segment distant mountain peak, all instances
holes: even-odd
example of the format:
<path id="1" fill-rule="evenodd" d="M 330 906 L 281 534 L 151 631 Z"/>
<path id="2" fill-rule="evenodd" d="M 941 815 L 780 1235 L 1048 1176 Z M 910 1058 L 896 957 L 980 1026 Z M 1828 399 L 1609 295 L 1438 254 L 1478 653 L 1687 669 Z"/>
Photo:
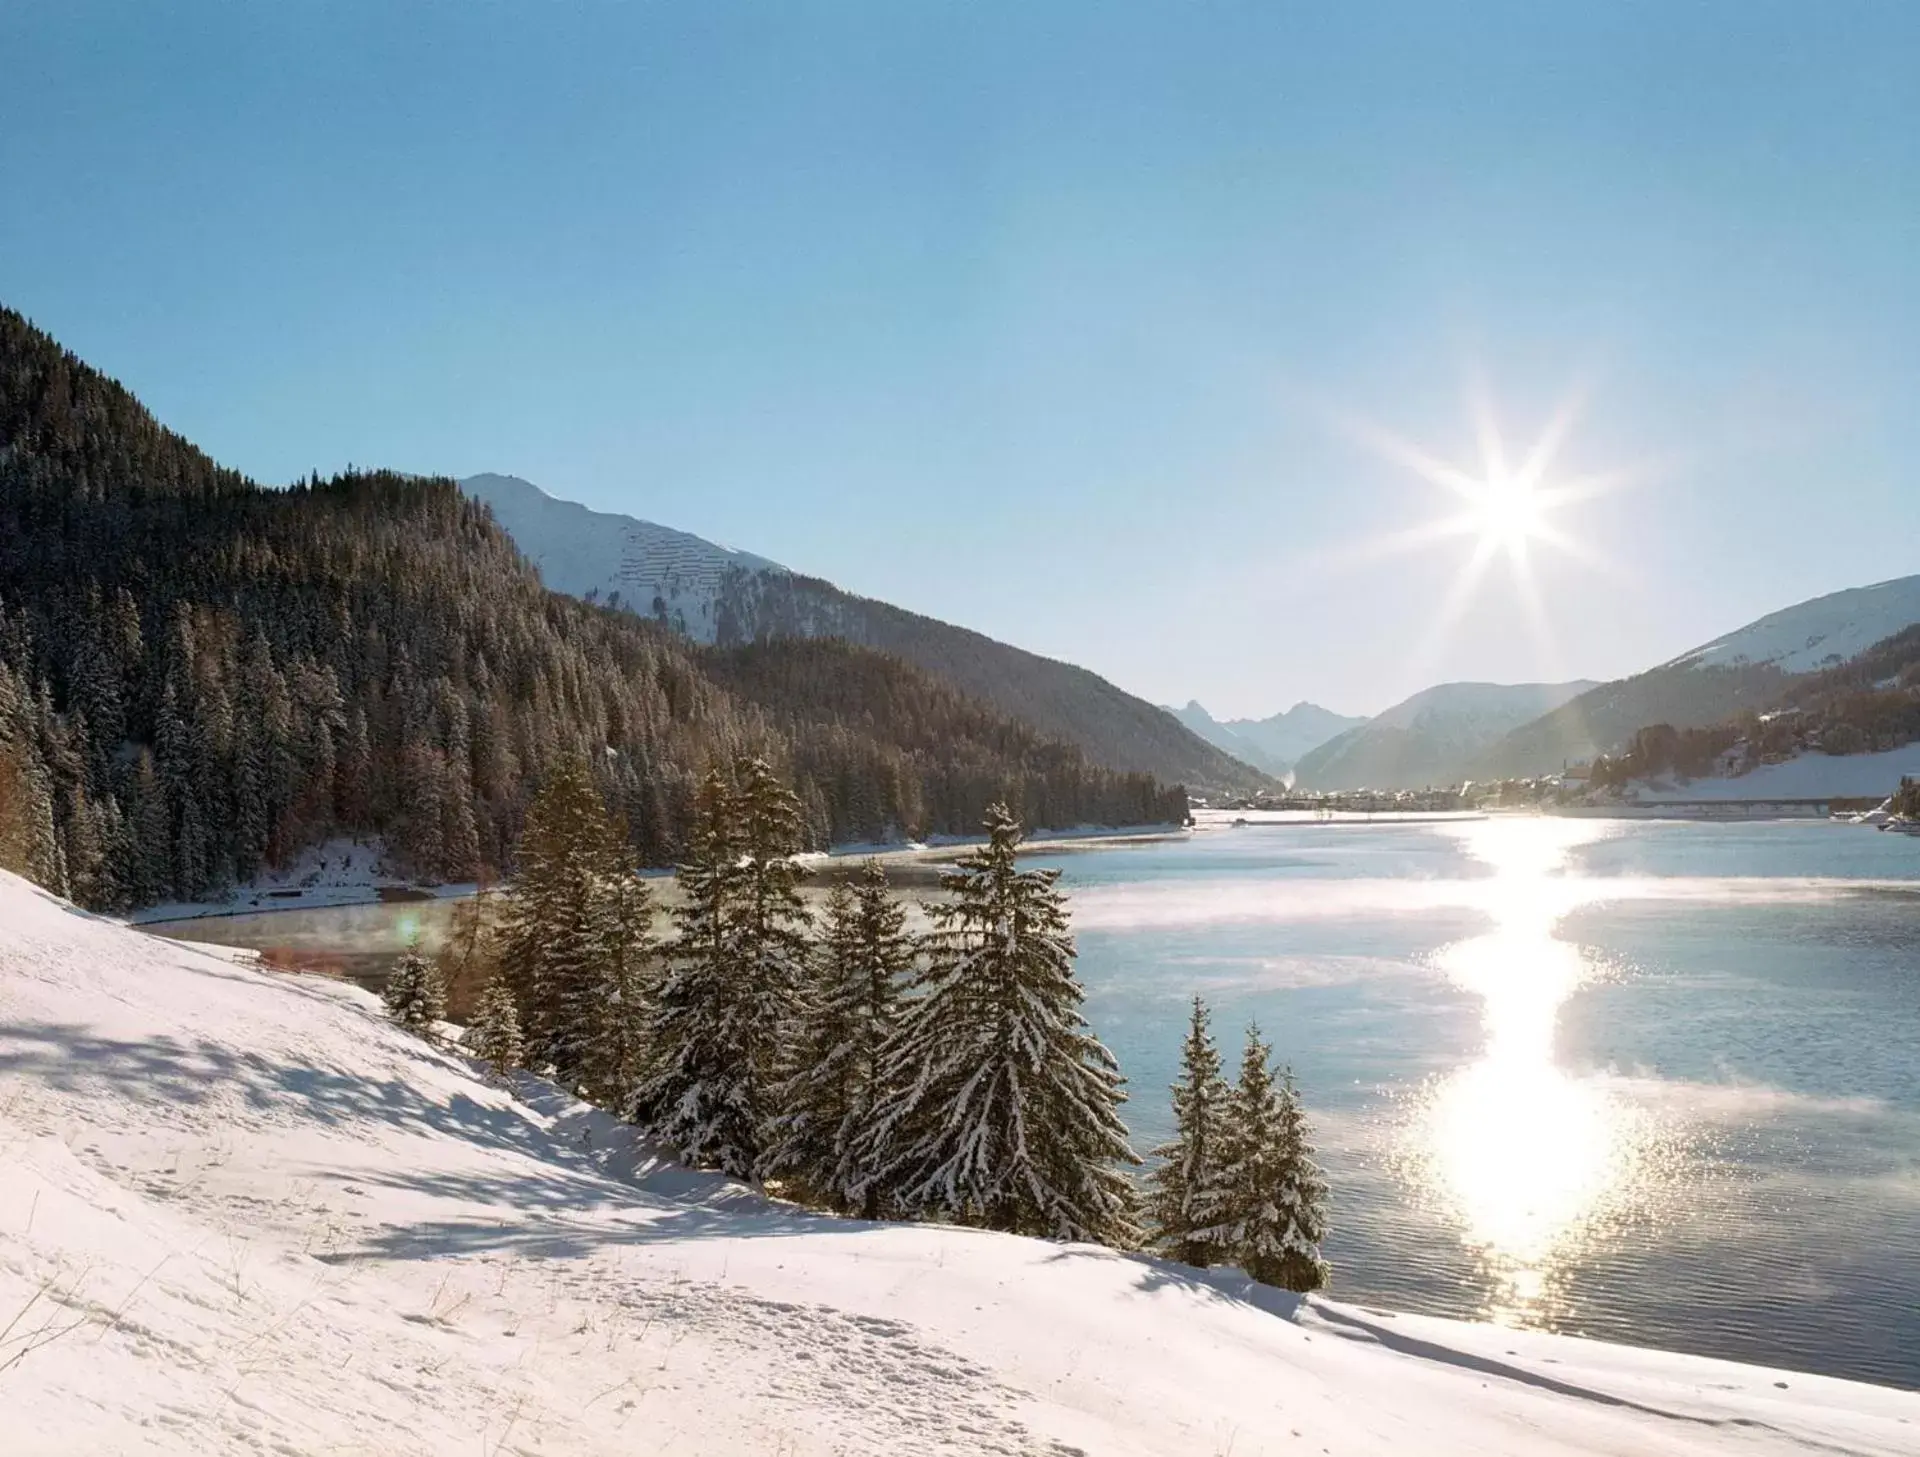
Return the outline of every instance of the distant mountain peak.
<path id="1" fill-rule="evenodd" d="M 1278 777 L 1288 775 L 1298 759 L 1338 734 L 1365 721 L 1360 718 L 1339 715 L 1302 699 L 1290 709 L 1265 719 L 1236 719 L 1218 723 L 1196 699 L 1190 699 L 1184 709 L 1166 709 L 1193 732 L 1239 759 Z"/>
<path id="2" fill-rule="evenodd" d="M 722 600 L 731 575 L 787 574 L 786 568 L 768 559 L 726 547 L 691 534 L 626 515 L 598 511 L 558 497 L 517 476 L 485 472 L 460 481 L 461 489 L 471 498 L 487 504 L 520 551 L 535 564 L 548 588 L 570 595 L 623 605 L 639 615 L 654 617 L 695 640 L 711 644 L 722 636 Z"/>
<path id="3" fill-rule="evenodd" d="M 1534 721 L 1597 685 L 1587 679 L 1561 683 L 1500 684 L 1485 682 L 1445 682 L 1420 691 L 1372 719 L 1333 738 L 1303 758 L 1297 767 L 1298 780 L 1304 787 L 1320 789 L 1401 789 L 1453 783 L 1472 776 L 1483 753 L 1519 726 Z"/>

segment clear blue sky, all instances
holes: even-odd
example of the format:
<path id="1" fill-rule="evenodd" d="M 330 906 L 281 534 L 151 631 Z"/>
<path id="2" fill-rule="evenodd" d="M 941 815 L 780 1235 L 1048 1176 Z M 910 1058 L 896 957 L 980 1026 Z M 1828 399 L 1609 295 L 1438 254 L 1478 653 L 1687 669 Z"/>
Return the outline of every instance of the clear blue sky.
<path id="1" fill-rule="evenodd" d="M 1099 671 L 1144 696 L 1262 714 L 1302 698 L 1370 712 L 1433 680 L 1628 673 L 1800 597 L 1920 568 L 1920 3 L 1118 4 L 77 4 L 0 5 L 0 293 L 219 458 L 269 483 L 356 463 L 438 472 L 512 471 L 569 497 L 684 527 Z M 1573 382 L 1589 392 L 1556 474 L 1661 461 L 1635 488 L 1567 508 L 1559 524 L 1614 565 L 1543 561 L 1544 638 L 1497 565 L 1444 637 L 1431 626 L 1470 540 L 1358 563 L 1350 548 L 1443 511 L 1443 493 L 1332 427 L 1331 409 L 1365 416 L 1453 459 L 1473 458 L 1463 380 L 1477 368 L 1515 437 L 1539 425 Z"/>

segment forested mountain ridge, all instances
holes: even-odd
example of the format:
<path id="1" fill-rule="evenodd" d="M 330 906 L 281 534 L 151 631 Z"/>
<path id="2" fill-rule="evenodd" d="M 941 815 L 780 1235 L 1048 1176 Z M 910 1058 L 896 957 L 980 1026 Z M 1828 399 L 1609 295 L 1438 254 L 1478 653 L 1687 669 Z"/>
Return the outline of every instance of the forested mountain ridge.
<path id="1" fill-rule="evenodd" d="M 644 860 L 665 864 L 679 851 L 696 778 L 709 763 L 752 751 L 779 765 L 803 797 L 812 842 L 975 830 L 988 804 L 1005 797 L 1036 825 L 1165 821 L 1185 815 L 1185 794 L 1143 775 L 1113 772 L 882 654 L 810 644 L 767 644 L 752 661 L 701 648 L 645 621 L 550 593 L 483 508 L 465 499 L 454 482 L 361 472 L 271 491 L 223 468 L 17 314 L 0 309 L 0 859 L 95 907 L 200 896 L 333 834 L 376 835 L 416 874 L 453 880 L 508 868 L 529 792 L 559 755 L 586 756 Z M 803 652 L 834 669 L 830 696 L 781 654 Z"/>
<path id="2" fill-rule="evenodd" d="M 640 519 L 600 512 L 554 497 L 516 476 L 480 475 L 461 482 L 468 494 L 487 502 L 550 587 L 589 600 L 611 602 L 703 641 L 727 646 L 797 637 L 839 638 L 899 656 L 1053 738 L 1078 745 L 1094 763 L 1204 788 L 1248 789 L 1270 783 L 1262 772 L 1191 731 L 1172 714 L 1133 696 L 1086 669 L 1008 645 L 983 634 L 846 591 L 831 582 Z"/>

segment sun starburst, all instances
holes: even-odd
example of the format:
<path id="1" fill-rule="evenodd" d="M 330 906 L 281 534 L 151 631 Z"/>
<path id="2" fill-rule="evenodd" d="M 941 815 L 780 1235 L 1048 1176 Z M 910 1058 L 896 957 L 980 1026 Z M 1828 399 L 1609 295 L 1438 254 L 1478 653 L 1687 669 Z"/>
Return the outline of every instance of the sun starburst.
<path id="1" fill-rule="evenodd" d="M 1343 414 L 1335 416 L 1339 428 L 1374 453 L 1444 490 L 1453 500 L 1452 508 L 1416 526 L 1367 541 L 1341 556 L 1355 564 L 1433 548 L 1455 538 L 1471 543 L 1429 624 L 1421 655 L 1435 649 L 1465 611 L 1494 560 L 1504 557 L 1525 618 L 1549 664 L 1554 658 L 1553 637 L 1535 575 L 1535 557 L 1543 547 L 1591 567 L 1610 569 L 1614 566 L 1557 517 L 1565 507 L 1627 485 L 1634 473 L 1623 471 L 1561 477 L 1553 467 L 1578 418 L 1582 397 L 1576 390 L 1565 397 L 1523 455 L 1510 452 L 1487 391 L 1477 385 L 1469 393 L 1479 459 L 1471 468 L 1449 461 L 1372 422 Z"/>

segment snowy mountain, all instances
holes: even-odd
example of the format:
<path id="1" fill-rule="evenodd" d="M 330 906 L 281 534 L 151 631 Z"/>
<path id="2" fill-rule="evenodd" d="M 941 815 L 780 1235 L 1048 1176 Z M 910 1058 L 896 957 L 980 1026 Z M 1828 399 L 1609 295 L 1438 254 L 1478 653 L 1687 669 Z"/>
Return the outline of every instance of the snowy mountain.
<path id="1" fill-rule="evenodd" d="M 466 495 L 487 505 L 522 553 L 535 563 L 549 589 L 626 607 L 641 615 L 655 617 L 698 642 L 713 643 L 719 636 L 721 602 L 728 591 L 739 589 L 735 579 L 770 573 L 787 575 L 785 568 L 769 560 L 712 543 L 702 538 L 636 518 L 594 511 L 580 504 L 552 497 L 530 482 L 515 476 L 482 473 L 459 482 Z"/>
<path id="2" fill-rule="evenodd" d="M 1193 732 L 1245 762 L 1278 776 L 1287 774 L 1301 757 L 1343 732 L 1367 722 L 1366 718 L 1341 715 L 1309 702 L 1298 702 L 1290 709 L 1263 719 L 1237 719 L 1217 722 L 1197 700 L 1190 700 L 1183 709 L 1167 709 Z"/>
<path id="3" fill-rule="evenodd" d="M 1746 665 L 1771 665 L 1787 673 L 1811 672 L 1843 663 L 1904 628 L 1920 622 L 1920 574 L 1829 594 L 1768 614 L 1734 632 L 1672 660 L 1668 667 L 1734 667 Z"/>
<path id="4" fill-rule="evenodd" d="M 1913 1452 L 1920 1394 L 1703 1358 L 1286 1296 L 1238 1277 L 1100 1249 L 936 1225 L 874 1225 L 809 1213 L 660 1160 L 623 1125 L 529 1078 L 508 1089 L 383 1020 L 372 995 L 336 980 L 261 970 L 247 953 L 162 941 L 72 908 L 2 872 L 0 876 L 0 1387 L 9 1453 L 221 1457 L 273 1453 L 689 1454 L 693 1457 L 1138 1457 L 1217 1453 L 1478 1454 L 1495 1457 Z"/>
<path id="5" fill-rule="evenodd" d="M 761 558 L 636 518 L 599 512 L 556 498 L 515 476 L 481 475 L 460 482 L 469 497 L 486 502 L 521 552 L 535 562 L 549 588 L 652 616 L 703 643 L 732 646 L 782 637 L 837 637 L 899 656 L 1046 734 L 1077 745 L 1094 763 L 1198 789 L 1248 789 L 1266 784 L 1265 775 L 1188 730 L 1170 715 L 1084 669 L 1024 651 L 972 631 L 853 594 Z"/>
<path id="6" fill-rule="evenodd" d="M 1555 684 L 1448 683 L 1421 691 L 1363 724 L 1341 734 L 1303 757 L 1296 767 L 1297 781 L 1303 788 L 1324 789 L 1372 788 L 1391 789 L 1450 784 L 1471 776 L 1480 757 L 1511 730 L 1536 719 L 1594 686 L 1589 680 Z"/>
<path id="7" fill-rule="evenodd" d="M 1920 621 L 1920 575 L 1818 597 L 1768 615 L 1646 672 L 1596 687 L 1535 722 L 1522 726 L 1487 751 L 1478 770 L 1484 776 L 1540 774 L 1622 748 L 1638 729 L 1661 722 L 1680 729 L 1707 727 L 1743 713 L 1773 707 L 1803 674 L 1835 668 Z"/>

